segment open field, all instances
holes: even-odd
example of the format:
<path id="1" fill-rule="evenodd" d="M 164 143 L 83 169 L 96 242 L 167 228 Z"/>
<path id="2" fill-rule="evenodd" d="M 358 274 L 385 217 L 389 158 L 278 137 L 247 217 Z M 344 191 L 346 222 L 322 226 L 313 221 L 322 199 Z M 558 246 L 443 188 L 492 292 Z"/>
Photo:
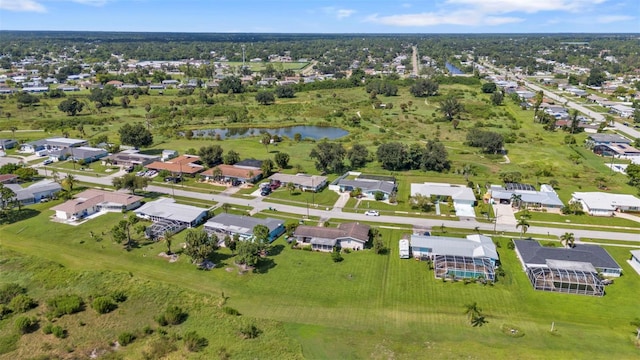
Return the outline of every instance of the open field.
<path id="1" fill-rule="evenodd" d="M 369 250 L 346 254 L 343 263 L 332 263 L 330 255 L 289 249 L 281 239 L 274 243 L 274 254 L 261 264 L 254 274 L 238 275 L 237 271 L 227 272 L 224 268 L 232 266 L 233 256 L 225 249 L 219 250 L 213 259 L 218 266 L 210 272 L 197 271 L 183 255 L 173 265 L 156 256 L 164 248 L 164 244 L 147 244 L 126 253 L 106 235 L 100 243 L 89 239 L 88 231 L 107 232 L 120 214 L 106 214 L 77 227 L 48 222 L 49 209 L 56 202 L 32 207 L 41 214 L 0 228 L 2 254 L 12 251 L 37 258 L 45 257 L 64 266 L 64 272 L 48 281 L 66 285 L 52 285 L 52 289 L 73 289 L 82 295 L 111 290 L 111 282 L 96 288 L 93 280 L 97 274 L 113 280 L 130 272 L 131 281 L 112 280 L 122 289 L 136 288 L 129 302 L 104 319 L 118 319 L 121 310 L 128 314 L 128 320 L 113 326 L 106 322 L 99 334 L 86 327 L 80 332 L 75 320 L 64 320 L 70 334 L 69 339 L 53 345 L 61 351 L 72 341 L 80 350 L 80 344 L 104 344 L 120 331 L 153 324 L 154 306 L 146 306 L 144 311 L 135 311 L 139 298 L 154 298 L 155 288 L 173 289 L 151 303 L 160 308 L 180 296 L 187 311 L 203 321 L 189 321 L 172 331 L 195 329 L 211 343 L 203 355 L 216 353 L 221 345 L 239 358 L 252 357 L 253 346 L 233 345 L 233 323 L 210 327 L 206 318 L 218 324 L 221 315 L 214 302 L 222 291 L 229 297 L 227 304 L 239 310 L 246 317 L 256 317 L 258 326 L 266 330 L 260 345 L 265 358 L 285 358 L 303 355 L 309 358 L 413 358 L 426 352 L 436 358 L 450 357 L 503 358 L 518 350 L 519 358 L 536 359 L 552 356 L 562 358 L 631 358 L 639 354 L 633 343 L 634 334 L 628 322 L 639 315 L 635 298 L 640 279 L 627 264 L 628 249 L 617 247 L 607 248 L 627 274 L 607 288 L 607 295 L 601 298 L 536 292 L 532 290 L 512 250 L 507 250 L 508 239 L 501 238 L 499 251 L 506 276 L 493 286 L 457 283 L 444 283 L 435 279 L 423 262 L 398 259 L 397 240 L 408 231 L 383 229 L 383 237 L 390 250 L 389 255 L 376 255 Z M 467 324 L 463 304 L 478 301 L 489 322 L 484 327 L 474 328 Z M 33 277 L 19 267 L 7 278 L 32 287 L 50 271 L 43 264 L 44 269 L 30 267 Z M 520 338 L 510 338 L 499 329 L 504 324 L 515 326 L 526 334 Z M 142 339 L 126 352 L 139 355 L 150 339 Z M 98 320 L 90 308 L 80 317 L 89 325 Z M 12 327 L 9 321 L 0 322 L 0 337 L 5 337 Z M 20 351 L 33 350 L 25 340 L 35 339 L 28 334 L 21 342 Z M 53 293 L 48 290 L 32 293 L 37 299 Z M 68 272 L 72 278 L 83 279 L 80 283 L 64 280 Z M 143 291 L 138 282 L 149 283 L 149 291 Z M 182 242 L 184 233 L 177 234 L 174 244 Z M 11 352 L 0 357 L 14 358 L 19 353 Z M 555 322 L 556 332 L 549 333 L 551 322 Z M 1 262 L 3 273 L 9 269 L 6 262 Z M 607 326 L 600 324 L 604 313 L 607 318 Z M 26 260 L 34 265 L 40 261 Z"/>

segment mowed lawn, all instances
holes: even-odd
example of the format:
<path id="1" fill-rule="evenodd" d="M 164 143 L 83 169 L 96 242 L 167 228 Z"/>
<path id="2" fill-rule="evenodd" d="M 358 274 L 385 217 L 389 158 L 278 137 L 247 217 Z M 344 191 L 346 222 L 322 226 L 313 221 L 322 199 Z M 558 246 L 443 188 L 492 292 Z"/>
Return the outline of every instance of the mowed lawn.
<path id="1" fill-rule="evenodd" d="M 608 249 L 627 273 L 607 289 L 607 295 L 601 298 L 540 292 L 533 291 L 512 250 L 507 250 L 508 239 L 500 239 L 500 254 L 507 276 L 493 286 L 476 284 L 448 283 L 435 279 L 423 262 L 398 259 L 397 241 L 404 233 L 400 230 L 382 230 L 391 252 L 387 255 L 377 255 L 368 250 L 346 254 L 342 263 L 334 263 L 328 254 L 289 249 L 282 239 L 274 242 L 275 254 L 267 259 L 256 273 L 239 275 L 232 263 L 232 255 L 224 248 L 213 258 L 218 266 L 210 272 L 197 271 L 183 255 L 177 263 L 170 264 L 155 255 L 165 250 L 164 244 L 151 244 L 127 252 L 109 239 L 108 230 L 123 214 L 108 214 L 76 227 L 52 223 L 47 218 L 53 213 L 46 209 L 50 204 L 39 204 L 34 208 L 43 210 L 39 216 L 0 228 L 0 247 L 53 260 L 73 270 L 111 270 L 131 272 L 135 277 L 171 286 L 208 297 L 218 297 L 222 290 L 229 298 L 228 303 L 246 316 L 282 322 L 290 339 L 300 342 L 304 355 L 309 358 L 414 358 L 428 355 L 438 358 L 464 357 L 481 358 L 505 358 L 517 353 L 519 358 L 630 358 L 639 354 L 633 343 L 634 334 L 629 322 L 640 315 L 637 299 L 640 277 L 627 265 L 628 249 L 616 247 Z M 490 322 L 477 329 L 469 325 L 464 314 L 464 305 L 476 301 Z M 519 327 L 526 336 L 511 339 L 499 329 L 504 324 Z M 89 231 L 105 232 L 104 240 L 98 243 L 89 239 Z M 197 329 L 205 337 L 215 333 L 202 326 Z M 176 250 L 184 237 L 182 232 L 174 241 Z M 553 321 L 557 332 L 548 332 Z"/>

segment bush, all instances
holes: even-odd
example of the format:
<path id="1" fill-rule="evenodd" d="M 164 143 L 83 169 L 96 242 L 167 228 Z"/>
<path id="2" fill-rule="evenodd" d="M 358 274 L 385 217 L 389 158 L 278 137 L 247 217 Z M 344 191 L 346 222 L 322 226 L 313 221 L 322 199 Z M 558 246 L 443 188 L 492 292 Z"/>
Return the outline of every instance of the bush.
<path id="1" fill-rule="evenodd" d="M 172 306 L 168 307 L 164 315 L 167 322 L 172 325 L 177 325 L 181 323 L 186 320 L 188 314 L 183 311 L 180 307 L 173 305 L 175 306 Z"/>
<path id="2" fill-rule="evenodd" d="M 9 283 L 4 285 L 0 289 L 0 304 L 9 304 L 12 299 L 16 296 L 20 294 L 24 294 L 26 291 L 26 289 L 15 283 Z"/>
<path id="3" fill-rule="evenodd" d="M 339 250 L 337 250 L 333 249 L 335 250 L 331 253 L 331 257 L 334 262 L 340 262 L 344 260 Z"/>
<path id="4" fill-rule="evenodd" d="M 61 339 L 66 337 L 67 335 L 67 331 L 62 328 L 61 326 L 52 326 L 51 331 L 54 336 Z"/>
<path id="5" fill-rule="evenodd" d="M 19 294 L 13 298 L 9 304 L 9 306 L 12 310 L 14 312 L 18 313 L 22 313 L 27 311 L 37 306 L 37 303 L 30 297 L 24 294 Z"/>
<path id="6" fill-rule="evenodd" d="M 239 316 L 241 314 L 236 309 L 226 306 L 221 309 L 226 313 L 226 314 L 235 316 Z"/>
<path id="7" fill-rule="evenodd" d="M 118 336 L 118 341 L 121 346 L 126 346 L 134 341 L 136 337 L 135 336 L 134 334 L 128 332 L 124 332 L 119 335 Z"/>
<path id="8" fill-rule="evenodd" d="M 143 330 L 144 334 L 149 335 L 153 334 L 154 330 L 149 326 L 148 325 L 143 328 Z"/>
<path id="9" fill-rule="evenodd" d="M 183 337 L 184 343 L 187 350 L 191 352 L 198 352 L 208 345 L 208 341 L 205 337 L 200 337 L 195 331 L 191 331 L 186 333 Z"/>
<path id="10" fill-rule="evenodd" d="M 125 292 L 121 291 L 114 291 L 111 296 L 115 302 L 120 303 L 126 301 L 128 297 L 127 296 Z"/>
<path id="11" fill-rule="evenodd" d="M 143 359 L 153 360 L 163 358 L 167 356 L 168 354 L 177 350 L 177 346 L 175 344 L 175 340 L 169 338 L 165 336 L 161 336 L 150 344 L 148 352 L 143 352 Z"/>
<path id="12" fill-rule="evenodd" d="M 113 301 L 111 297 L 103 296 L 94 299 L 92 303 L 92 308 L 98 312 L 100 314 L 105 314 L 110 312 L 116 309 L 118 307 L 117 306 Z"/>
<path id="13" fill-rule="evenodd" d="M 50 299 L 47 303 L 50 309 L 50 314 L 54 317 L 60 317 L 64 315 L 74 314 L 83 310 L 84 308 L 84 303 L 81 297 L 77 295 L 61 295 Z"/>
<path id="14" fill-rule="evenodd" d="M 252 339 L 258 337 L 260 333 L 260 331 L 255 325 L 251 323 L 248 323 L 242 326 L 241 325 L 240 332 L 241 336 L 246 339 Z"/>
<path id="15" fill-rule="evenodd" d="M 38 320 L 34 318 L 32 318 L 25 316 L 20 316 L 22 317 L 18 317 L 15 321 L 15 325 L 18 331 L 22 334 L 24 334 L 29 333 L 33 331 L 37 328 Z"/>
<path id="16" fill-rule="evenodd" d="M 168 324 L 168 320 L 167 322 L 165 315 L 163 314 L 161 314 L 157 316 L 153 319 L 161 326 L 167 326 Z"/>
<path id="17" fill-rule="evenodd" d="M 47 335 L 52 334 L 53 330 L 53 324 L 49 323 L 42 328 L 43 333 Z"/>
<path id="18" fill-rule="evenodd" d="M 7 306 L 2 304 L 0 304 L 0 320 L 2 320 L 7 317 L 12 313 L 11 309 Z"/>

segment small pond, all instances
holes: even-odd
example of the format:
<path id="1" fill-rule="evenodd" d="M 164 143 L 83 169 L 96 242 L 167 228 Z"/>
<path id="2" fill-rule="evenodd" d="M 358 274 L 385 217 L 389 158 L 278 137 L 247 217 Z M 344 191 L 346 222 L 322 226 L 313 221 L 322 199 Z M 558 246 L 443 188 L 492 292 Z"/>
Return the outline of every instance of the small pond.
<path id="1" fill-rule="evenodd" d="M 464 73 L 464 72 L 455 66 L 450 63 L 446 62 L 445 65 L 445 66 L 449 72 L 453 75 L 465 74 Z"/>
<path id="2" fill-rule="evenodd" d="M 229 128 L 207 129 L 193 130 L 193 138 L 216 138 L 218 134 L 221 139 L 231 139 L 256 136 L 266 132 L 272 135 L 277 135 L 281 137 L 286 137 L 293 139 L 295 134 L 300 133 L 302 140 L 307 138 L 317 140 L 325 138 L 332 140 L 346 136 L 349 132 L 340 128 L 334 127 L 306 126 L 293 126 L 289 127 L 269 128 Z"/>

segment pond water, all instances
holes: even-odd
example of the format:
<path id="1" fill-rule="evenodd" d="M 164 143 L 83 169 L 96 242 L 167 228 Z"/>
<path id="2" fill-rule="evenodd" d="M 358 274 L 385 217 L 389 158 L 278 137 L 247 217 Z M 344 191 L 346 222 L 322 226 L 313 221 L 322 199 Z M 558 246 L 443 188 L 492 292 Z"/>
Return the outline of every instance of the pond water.
<path id="1" fill-rule="evenodd" d="M 287 137 L 293 139 L 295 134 L 299 133 L 302 139 L 308 138 L 316 140 L 325 138 L 332 140 L 348 135 L 348 131 L 335 127 L 305 126 L 293 126 L 289 127 L 269 128 L 227 128 L 207 129 L 193 130 L 193 138 L 214 138 L 219 134 L 221 139 L 230 139 L 257 136 L 266 132 L 272 135 L 277 135 L 281 137 Z"/>
<path id="2" fill-rule="evenodd" d="M 445 66 L 450 73 L 454 75 L 463 74 L 464 74 L 464 72 L 455 66 L 450 63 L 446 62 L 445 65 Z"/>

